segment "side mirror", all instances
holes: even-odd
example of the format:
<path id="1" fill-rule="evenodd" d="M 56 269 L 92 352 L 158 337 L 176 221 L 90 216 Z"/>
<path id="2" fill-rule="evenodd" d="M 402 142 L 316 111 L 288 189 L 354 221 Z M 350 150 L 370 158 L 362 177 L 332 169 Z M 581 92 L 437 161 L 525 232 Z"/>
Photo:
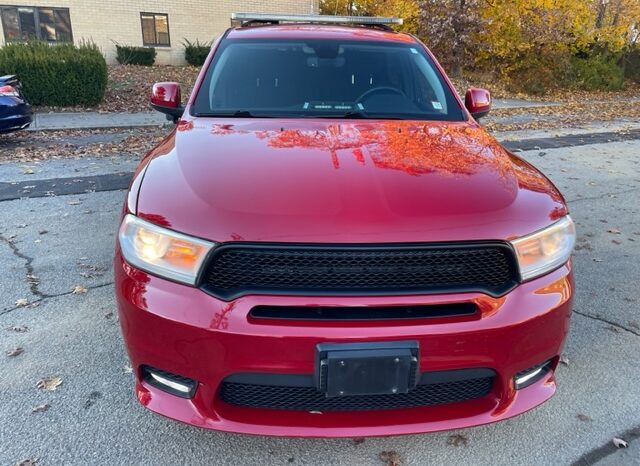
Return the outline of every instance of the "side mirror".
<path id="1" fill-rule="evenodd" d="M 175 123 L 180 119 L 184 112 L 184 108 L 181 104 L 181 89 L 179 84 L 174 82 L 160 82 L 153 85 L 151 97 L 150 99 L 152 108 L 160 112 L 166 114 L 167 118 Z"/>
<path id="2" fill-rule="evenodd" d="M 474 119 L 478 119 L 485 116 L 490 112 L 491 106 L 491 98 L 489 90 L 478 88 L 471 88 L 466 91 L 465 100 L 465 106 L 469 112 L 470 112 Z"/>

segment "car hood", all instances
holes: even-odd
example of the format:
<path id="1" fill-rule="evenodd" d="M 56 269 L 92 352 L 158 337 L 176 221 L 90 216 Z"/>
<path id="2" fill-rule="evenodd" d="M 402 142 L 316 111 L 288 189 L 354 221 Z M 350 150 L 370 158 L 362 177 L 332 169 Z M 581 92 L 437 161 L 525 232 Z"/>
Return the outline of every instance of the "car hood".
<path id="1" fill-rule="evenodd" d="M 141 217 L 175 230 L 216 241 L 326 242 L 339 243 L 413 242 L 508 239 L 524 235 L 548 225 L 566 213 L 565 203 L 557 189 L 532 166 L 504 150 L 493 138 L 474 122 L 425 122 L 354 120 L 233 119 L 229 120 L 199 118 L 180 122 L 177 128 L 155 151 L 144 176 L 138 197 L 137 212 Z"/>

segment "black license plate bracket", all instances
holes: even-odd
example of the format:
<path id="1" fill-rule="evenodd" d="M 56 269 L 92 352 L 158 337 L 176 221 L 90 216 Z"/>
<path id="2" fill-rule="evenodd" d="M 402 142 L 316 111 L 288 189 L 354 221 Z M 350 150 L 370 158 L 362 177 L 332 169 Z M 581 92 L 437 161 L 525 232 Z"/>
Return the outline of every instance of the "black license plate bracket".
<path id="1" fill-rule="evenodd" d="M 418 368 L 418 360 L 419 350 L 418 343 L 414 341 L 397 341 L 393 342 L 357 343 L 336 344 L 332 343 L 325 343 L 317 345 L 316 356 L 316 387 L 328 397 L 340 397 L 345 396 L 395 394 L 406 393 L 415 387 L 419 375 Z"/>

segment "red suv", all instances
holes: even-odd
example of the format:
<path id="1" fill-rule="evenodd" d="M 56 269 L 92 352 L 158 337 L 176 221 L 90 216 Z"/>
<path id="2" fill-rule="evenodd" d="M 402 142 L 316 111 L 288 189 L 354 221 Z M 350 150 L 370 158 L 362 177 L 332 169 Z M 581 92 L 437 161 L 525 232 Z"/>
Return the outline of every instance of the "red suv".
<path id="1" fill-rule="evenodd" d="M 236 15 L 242 24 L 225 32 L 214 44 L 187 104 L 183 108 L 177 83 L 156 83 L 151 104 L 178 122 L 174 131 L 145 157 L 135 175 L 125 203 L 115 256 L 116 291 L 123 334 L 136 377 L 137 398 L 150 410 L 193 425 L 218 430 L 268 435 L 345 437 L 417 433 L 478 425 L 519 415 L 550 398 L 556 389 L 554 373 L 568 330 L 574 286 L 570 258 L 576 234 L 562 195 L 541 172 L 503 148 L 475 121 L 491 108 L 488 91 L 469 89 L 464 105 L 430 51 L 416 37 L 392 31 L 381 18 L 354 18 Z"/>

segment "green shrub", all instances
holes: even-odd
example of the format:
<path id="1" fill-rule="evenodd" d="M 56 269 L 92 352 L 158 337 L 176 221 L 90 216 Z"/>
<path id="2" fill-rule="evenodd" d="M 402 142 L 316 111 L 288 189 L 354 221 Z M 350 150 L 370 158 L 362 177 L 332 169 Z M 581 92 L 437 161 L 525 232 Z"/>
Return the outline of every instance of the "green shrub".
<path id="1" fill-rule="evenodd" d="M 510 89 L 519 92 L 523 92 L 533 95 L 544 95 L 549 91 L 561 87 L 565 87 L 567 83 L 566 71 L 569 67 L 570 62 L 570 58 L 569 54 L 557 51 L 553 53 L 533 54 L 523 56 L 517 60 L 515 64 L 509 67 L 509 71 L 507 75 Z"/>
<path id="2" fill-rule="evenodd" d="M 198 39 L 194 44 L 185 38 L 183 43 L 185 50 L 185 59 L 188 64 L 199 67 L 203 65 L 209 53 L 211 47 L 211 43 L 200 43 Z"/>
<path id="3" fill-rule="evenodd" d="M 50 45 L 42 42 L 32 42 L 28 43 L 12 43 L 0 48 L 0 75 L 17 74 L 23 85 L 23 91 L 27 99 L 32 105 L 71 106 L 75 105 L 92 106 L 102 102 L 107 84 L 107 66 L 101 51 L 93 44 L 85 43 L 78 46 L 71 44 Z"/>
<path id="4" fill-rule="evenodd" d="M 624 68 L 625 77 L 634 81 L 640 84 L 640 46 L 625 52 L 621 62 Z"/>
<path id="5" fill-rule="evenodd" d="M 154 64 L 156 56 L 156 49 L 151 47 L 139 47 L 116 44 L 116 58 L 119 64 L 125 64 L 151 66 Z"/>
<path id="6" fill-rule="evenodd" d="M 602 90 L 613 91 L 622 89 L 624 82 L 624 70 L 615 59 L 598 55 L 594 55 L 587 58 L 572 57 L 571 62 L 571 66 L 569 74 L 571 87 L 573 87 L 584 90 Z"/>

